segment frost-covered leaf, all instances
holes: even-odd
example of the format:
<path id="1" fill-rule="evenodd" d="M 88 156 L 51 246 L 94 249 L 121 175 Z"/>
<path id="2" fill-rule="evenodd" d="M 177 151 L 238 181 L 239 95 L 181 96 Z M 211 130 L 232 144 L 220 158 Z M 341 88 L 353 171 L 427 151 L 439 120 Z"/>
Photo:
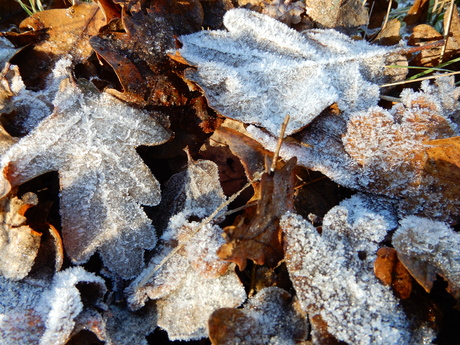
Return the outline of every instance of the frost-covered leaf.
<path id="1" fill-rule="evenodd" d="M 66 56 L 56 62 L 51 74 L 46 78 L 44 89 L 37 91 L 28 90 L 22 79 L 18 66 L 11 65 L 0 81 L 0 99 L 3 106 L 0 111 L 5 114 L 13 113 L 14 117 L 8 116 L 4 116 L 4 123 L 11 132 L 16 136 L 21 136 L 27 134 L 38 125 L 38 123 L 51 113 L 53 109 L 52 103 L 59 88 L 61 81 L 69 76 L 69 69 L 72 63 L 70 57 Z"/>
<path id="2" fill-rule="evenodd" d="M 27 193 L 20 199 L 16 197 L 7 197 L 0 200 L 0 274 L 5 277 L 12 280 L 18 280 L 24 278 L 28 273 L 32 267 L 40 245 L 40 234 L 36 232 L 26 224 L 25 212 L 28 208 L 37 204 L 38 200 L 35 194 L 31 193 Z"/>
<path id="3" fill-rule="evenodd" d="M 110 305 L 106 310 L 98 311 L 94 306 L 85 308 L 78 316 L 75 320 L 75 325 L 72 336 L 72 344 L 80 344 L 78 337 L 81 331 L 91 331 L 99 340 L 104 341 L 106 345 L 147 345 L 146 336 L 153 332 L 157 326 L 156 323 L 156 313 L 154 308 L 147 308 L 139 312 L 132 312 L 126 309 L 116 305 Z"/>
<path id="4" fill-rule="evenodd" d="M 148 267 L 136 278 L 126 291 L 130 308 L 135 309 L 142 307 L 147 299 L 157 299 L 158 325 L 166 330 L 171 340 L 185 340 L 198 339 L 207 336 L 207 325 L 208 317 L 214 310 L 225 307 L 235 307 L 241 304 L 246 297 L 244 289 L 235 273 L 228 269 L 229 264 L 219 259 L 215 252 L 224 241 L 220 235 L 222 230 L 216 225 L 209 223 L 203 225 L 189 218 L 203 218 L 208 216 L 221 205 L 225 198 L 219 183 L 217 167 L 213 162 L 201 160 L 195 162 L 190 160 L 186 171 L 175 175 L 170 180 L 164 193 L 164 200 L 160 208 L 171 205 L 171 200 L 178 202 L 171 212 L 176 213 L 169 218 L 169 223 L 161 238 L 156 254 L 151 260 Z M 169 253 L 178 249 L 172 256 L 168 257 Z"/>
<path id="5" fill-rule="evenodd" d="M 0 37 L 0 72 L 4 69 L 6 65 L 9 61 L 20 49 L 16 49 L 12 43 L 7 39 L 3 37 Z"/>
<path id="6" fill-rule="evenodd" d="M 373 267 L 379 242 L 383 240 L 388 231 L 396 226 L 396 218 L 391 208 L 391 202 L 383 198 L 370 197 L 358 194 L 330 210 L 324 218 L 321 234 L 300 216 L 288 213 L 282 218 L 281 225 L 285 233 L 285 258 L 291 279 L 303 309 L 312 317 L 318 314 L 327 325 L 327 331 L 340 340 L 353 344 L 405 344 L 410 342 L 412 336 L 409 321 L 391 291 L 380 283 L 374 275 Z M 429 337 L 431 333 L 423 334 L 418 335 Z"/>
<path id="7" fill-rule="evenodd" d="M 293 345 L 305 339 L 308 331 L 308 322 L 298 306 L 298 302 L 292 299 L 292 296 L 284 290 L 277 287 L 270 287 L 262 290 L 245 305 L 244 309 L 224 308 L 216 310 L 211 316 L 209 320 L 210 339 L 214 345 L 236 344 L 247 345 L 269 344 L 288 345 Z"/>
<path id="8" fill-rule="evenodd" d="M 306 126 L 327 107 L 334 103 L 338 103 L 340 110 L 348 113 L 352 111 L 363 110 L 377 103 L 379 95 L 378 83 L 382 81 L 386 57 L 394 51 L 384 47 L 372 46 L 363 41 L 355 41 L 333 30 L 316 30 L 308 31 L 303 35 L 270 17 L 242 9 L 235 9 L 227 12 L 224 18 L 224 24 L 228 31 L 204 31 L 179 37 L 184 46 L 178 52 L 190 65 L 197 66 L 197 70 L 188 69 L 187 77 L 197 83 L 204 90 L 210 106 L 224 115 L 242 122 L 260 125 L 276 136 L 287 113 L 291 116 L 286 133 L 291 134 Z"/>
<path id="9" fill-rule="evenodd" d="M 51 283 L 44 282 L 36 282 L 41 284 L 36 286 L 26 282 L 14 282 L 0 277 L 0 334 L 3 344 L 65 344 L 69 337 L 75 325 L 75 320 L 84 307 L 77 284 L 94 284 L 96 289 L 92 290 L 92 300 L 99 301 L 106 291 L 103 279 L 92 274 L 79 267 L 74 267 L 57 273 Z"/>
<path id="10" fill-rule="evenodd" d="M 393 244 L 398 253 L 398 257 L 410 272 L 415 279 L 429 292 L 431 290 L 437 274 L 446 279 L 449 284 L 448 288 L 455 298 L 460 302 L 460 234 L 454 231 L 447 224 L 415 216 L 410 216 L 405 218 L 400 222 L 400 226 L 393 236 Z"/>
<path id="11" fill-rule="evenodd" d="M 62 91 L 58 93 L 54 103 L 57 110 L 37 126 L 34 131 L 13 146 L 2 157 L 1 163 L 10 185 L 15 186 L 50 171 L 59 171 L 61 189 L 60 202 L 63 239 L 67 255 L 76 263 L 85 262 L 98 249 L 107 268 L 125 278 L 131 278 L 142 269 L 144 248 L 153 248 L 156 241 L 155 230 L 139 204 L 154 205 L 159 203 L 160 193 L 158 183 L 147 167 L 136 153 L 135 148 L 140 145 L 158 145 L 169 139 L 170 133 L 159 124 L 151 114 L 129 107 L 106 93 L 101 94 L 89 84 L 74 85 L 67 80 L 63 82 Z"/>
<path id="12" fill-rule="evenodd" d="M 459 134 L 458 126 L 450 120 L 456 120 L 460 107 L 458 100 L 459 89 L 455 88 L 451 79 L 439 78 L 437 85 L 422 84 L 422 92 L 415 92 L 406 88 L 401 95 L 402 101 L 388 110 L 378 107 L 372 107 L 368 111 L 353 113 L 346 117 L 335 114 L 322 114 L 302 136 L 302 142 L 310 147 L 287 142 L 281 150 L 281 156 L 286 159 L 296 155 L 300 164 L 312 170 L 319 170 L 339 184 L 364 191 L 382 194 L 399 199 L 399 207 L 402 214 L 420 214 L 444 220 L 455 219 L 460 216 L 460 193 L 458 179 L 458 138 L 453 138 Z M 269 149 L 274 150 L 276 143 L 276 138 L 268 136 L 253 126 L 247 130 Z M 433 139 L 451 138 L 445 142 Z"/>

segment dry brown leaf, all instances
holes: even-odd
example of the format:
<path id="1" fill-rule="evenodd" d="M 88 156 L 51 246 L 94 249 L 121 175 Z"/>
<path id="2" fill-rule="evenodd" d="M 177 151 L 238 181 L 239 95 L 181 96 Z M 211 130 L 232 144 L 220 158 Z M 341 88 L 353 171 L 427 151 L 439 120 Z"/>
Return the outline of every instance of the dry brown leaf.
<path id="1" fill-rule="evenodd" d="M 401 23 L 397 18 L 390 20 L 385 27 L 379 33 L 376 37 L 374 41 L 379 44 L 382 45 L 388 45 L 386 46 L 394 45 L 398 44 L 401 40 L 402 39 L 400 34 L 401 24 Z"/>
<path id="2" fill-rule="evenodd" d="M 443 57 L 443 60 L 446 61 L 459 54 L 460 48 L 460 19 L 457 7 L 454 6 L 450 30 L 450 34 L 448 38 Z M 408 45 L 421 46 L 444 39 L 443 35 L 435 30 L 434 28 L 426 24 L 420 24 L 413 28 L 413 32 L 408 41 Z M 443 48 L 442 45 L 428 49 L 424 49 L 418 54 L 414 58 L 411 63 L 420 66 L 425 66 L 430 67 L 437 66 L 440 62 L 440 56 Z M 446 19 L 444 24 L 446 24 Z"/>
<path id="3" fill-rule="evenodd" d="M 260 183 L 261 199 L 258 201 L 256 213 L 248 219 L 241 218 L 237 219 L 238 223 L 234 226 L 224 228 L 227 243 L 221 246 L 218 251 L 218 256 L 222 259 L 230 261 L 238 264 L 240 270 L 244 270 L 247 263 L 247 259 L 253 260 L 256 264 L 261 265 L 266 264 L 271 267 L 275 267 L 278 262 L 283 258 L 284 254 L 282 246 L 282 232 L 279 226 L 279 220 L 284 213 L 293 209 L 294 198 L 293 197 L 295 182 L 295 178 L 294 169 L 296 165 L 296 159 L 292 158 L 281 168 L 276 170 L 271 174 L 267 173 L 263 173 Z"/>
<path id="4" fill-rule="evenodd" d="M 377 257 L 374 263 L 374 272 L 377 278 L 385 285 L 391 285 L 397 297 L 404 299 L 409 298 L 412 290 L 412 279 L 409 273 L 402 263 L 398 260 L 396 251 L 394 248 L 386 247 L 382 247 L 377 252 Z"/>
<path id="5" fill-rule="evenodd" d="M 253 139 L 247 133 L 242 133 L 241 130 L 234 129 L 226 126 L 220 126 L 209 139 L 214 141 L 227 144 L 234 155 L 239 158 L 245 170 L 247 178 L 251 181 L 253 181 L 262 173 L 266 170 L 265 163 L 266 156 L 272 156 L 271 152 L 264 149 L 262 145 Z M 229 123 L 227 119 L 225 123 Z"/>
<path id="6" fill-rule="evenodd" d="M 144 12 L 140 10 L 129 14 L 124 9 L 121 19 L 103 27 L 98 35 L 91 38 L 90 42 L 95 51 L 113 68 L 123 88 L 124 93 L 113 89 L 106 90 L 118 98 L 135 103 L 148 103 L 161 106 L 184 105 L 187 99 L 183 94 L 187 95 L 187 88 L 174 73 L 173 69 L 166 55 L 166 51 L 176 48 L 175 36 L 199 30 L 203 21 L 201 5 L 196 0 L 176 1 L 170 3 L 165 1 L 158 1 Z"/>
<path id="7" fill-rule="evenodd" d="M 354 27 L 367 24 L 368 22 L 368 13 L 366 8 L 361 0 L 340 1 L 330 0 L 306 0 L 306 10 L 308 16 L 323 27 L 332 28 L 341 26 L 346 27 Z"/>
<path id="8" fill-rule="evenodd" d="M 19 66 L 23 76 L 27 76 L 27 80 L 26 84 L 36 86 L 42 87 L 46 77 L 54 66 L 55 62 L 65 55 L 71 55 L 73 62 L 81 62 L 87 59 L 91 55 L 93 51 L 88 41 L 90 37 L 96 34 L 101 26 L 105 23 L 104 15 L 97 5 L 93 3 L 82 2 L 66 9 L 56 9 L 39 12 L 25 19 L 20 25 L 21 30 L 31 30 L 35 31 L 46 30 L 46 38 L 24 49 L 15 61 Z"/>
<path id="9" fill-rule="evenodd" d="M 408 25 L 410 25 L 418 24 L 426 22 L 426 18 L 428 13 L 430 2 L 429 0 L 415 0 L 412 6 L 407 13 L 406 18 L 405 16 L 404 20 Z"/>

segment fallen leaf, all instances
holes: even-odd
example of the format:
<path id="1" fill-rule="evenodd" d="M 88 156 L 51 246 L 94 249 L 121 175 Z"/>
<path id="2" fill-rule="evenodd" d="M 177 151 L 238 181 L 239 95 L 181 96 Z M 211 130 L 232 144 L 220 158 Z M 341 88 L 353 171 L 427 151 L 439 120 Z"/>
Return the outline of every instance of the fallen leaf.
<path id="1" fill-rule="evenodd" d="M 303 310 L 313 319 L 318 314 L 327 326 L 327 331 L 337 339 L 352 344 L 394 344 L 411 343 L 411 339 L 434 339 L 435 333 L 423 325 L 413 325 L 405 314 L 398 301 L 388 288 L 384 287 L 374 275 L 373 266 L 379 244 L 390 230 L 397 226 L 397 219 L 388 199 L 357 194 L 329 211 L 324 218 L 321 234 L 305 220 L 298 215 L 287 213 L 280 222 L 284 232 L 285 259 L 293 285 Z M 319 323 L 312 323 L 314 327 Z"/>
<path id="2" fill-rule="evenodd" d="M 368 22 L 368 13 L 364 3 L 360 0 L 343 1 L 325 0 L 306 0 L 307 15 L 323 27 L 332 28 L 341 26 L 346 27 L 355 27 L 367 24 Z"/>
<path id="3" fill-rule="evenodd" d="M 395 105 L 389 111 L 379 107 L 373 107 L 364 112 L 358 112 L 345 116 L 325 113 L 300 135 L 301 141 L 309 146 L 299 145 L 292 142 L 284 143 L 280 155 L 285 159 L 295 156 L 299 159 L 299 164 L 313 170 L 320 171 L 337 183 L 347 187 L 397 198 L 401 215 L 419 214 L 440 220 L 455 220 L 460 216 L 459 199 L 459 185 L 457 181 L 457 138 L 451 138 L 459 135 L 458 128 L 452 121 L 458 122 L 458 95 L 460 91 L 453 83 L 453 79 L 438 78 L 436 86 L 424 81 L 421 92 L 405 89 L 401 94 L 402 102 Z M 251 126 L 247 131 L 263 144 L 265 148 L 275 150 L 277 139 Z M 450 141 L 436 144 L 436 140 L 445 138 Z M 434 140 L 431 146 L 429 140 Z"/>
<path id="4" fill-rule="evenodd" d="M 297 344 L 306 338 L 308 327 L 308 323 L 301 311 L 296 300 L 293 300 L 291 295 L 286 291 L 276 287 L 268 287 L 259 292 L 245 304 L 243 309 L 226 308 L 218 309 L 211 314 L 209 321 L 209 336 L 213 345 L 221 345 L 242 344 L 249 345 L 268 344 L 291 345 Z"/>
<path id="5" fill-rule="evenodd" d="M 54 67 L 54 64 L 63 57 L 69 55 L 74 63 L 84 61 L 91 55 L 93 51 L 89 43 L 89 38 L 97 33 L 99 29 L 105 22 L 104 15 L 97 5 L 93 3 L 83 2 L 65 9 L 56 9 L 48 10 L 36 13 L 24 20 L 19 26 L 22 31 L 33 30 L 33 31 L 46 30 L 46 38 L 24 49 L 17 57 L 14 63 L 18 65 L 23 76 L 27 76 L 26 84 L 30 87 L 33 86 L 38 89 L 42 89 L 44 81 Z"/>
<path id="6" fill-rule="evenodd" d="M 0 309 L 1 321 L 0 333 L 4 343 L 13 344 L 51 344 L 64 345 L 69 338 L 75 325 L 75 320 L 82 311 L 84 307 L 81 294 L 76 285 L 82 284 L 93 285 L 91 299 L 102 305 L 102 298 L 106 291 L 104 280 L 80 267 L 73 267 L 56 274 L 52 282 L 42 281 L 36 281 L 35 285 L 24 281 L 12 282 L 0 275 L 0 294 L 1 298 Z"/>
<path id="7" fill-rule="evenodd" d="M 14 280 L 19 280 L 25 277 L 31 269 L 38 252 L 41 234 L 36 232 L 26 224 L 27 219 L 24 215 L 26 210 L 31 207 L 37 205 L 38 201 L 37 197 L 34 193 L 29 193 L 24 195 L 21 199 L 9 196 L 0 200 L 0 222 L 1 226 L 0 247 L 0 274 L 9 279 Z"/>
<path id="8" fill-rule="evenodd" d="M 176 47 L 175 36 L 180 34 L 193 32 L 200 28 L 202 21 L 201 6 L 197 0 L 185 1 L 174 1 L 170 2 L 166 1 L 155 2 L 151 8 L 147 8 L 145 13 L 140 10 L 129 15 L 124 9 L 119 23 L 112 23 L 102 28 L 99 34 L 90 39 L 91 46 L 114 70 L 118 77 L 123 88 L 123 93 L 113 89 L 106 90 L 118 98 L 135 103 L 147 103 L 159 106 L 184 105 L 188 99 L 183 95 L 187 91 L 185 86 L 176 74 L 165 52 Z M 114 31 L 113 26 L 117 26 Z"/>
<path id="9" fill-rule="evenodd" d="M 225 307 L 237 307 L 247 298 L 244 289 L 235 273 L 229 269 L 229 263 L 219 260 L 215 252 L 223 242 L 220 226 L 210 223 L 200 223 L 189 219 L 203 219 L 215 211 L 225 200 L 218 178 L 217 166 L 213 162 L 202 160 L 196 161 L 189 160 L 187 171 L 174 175 L 168 182 L 160 209 L 166 209 L 171 205 L 168 215 L 169 222 L 162 236 L 148 267 L 132 282 L 125 292 L 130 308 L 136 310 L 142 307 L 148 298 L 155 300 L 158 316 L 158 325 L 167 331 L 170 340 L 193 340 L 208 337 L 207 324 L 208 317 L 214 310 Z"/>
<path id="10" fill-rule="evenodd" d="M 450 293 L 459 301 L 460 299 L 460 253 L 459 249 L 460 235 L 454 231 L 445 223 L 433 221 L 428 219 L 414 216 L 409 216 L 400 221 L 400 226 L 393 236 L 393 244 L 397 252 L 399 259 L 409 271 L 419 284 L 429 293 L 438 274 L 447 280 Z"/>
<path id="11" fill-rule="evenodd" d="M 384 71 L 387 57 L 396 51 L 384 47 L 372 46 L 363 41 L 353 41 L 348 37 L 333 30 L 316 30 L 306 31 L 304 35 L 269 17 L 247 10 L 235 9 L 227 12 L 224 18 L 224 24 L 228 31 L 203 31 L 180 37 L 183 47 L 179 50 L 180 56 L 198 69 L 187 69 L 185 76 L 199 85 L 204 91 L 210 106 L 225 116 L 247 124 L 256 124 L 268 130 L 272 135 L 277 135 L 285 116 L 289 114 L 291 118 L 285 134 L 290 135 L 306 126 L 327 107 L 337 102 L 340 110 L 347 113 L 358 110 L 364 110 L 377 103 L 379 96 L 379 86 L 375 84 L 385 80 Z"/>
<path id="12" fill-rule="evenodd" d="M 409 298 L 412 290 L 412 280 L 408 271 L 398 259 L 396 250 L 394 248 L 386 247 L 382 247 L 377 252 L 377 257 L 374 264 L 374 272 L 377 278 L 385 285 L 391 285 L 397 297 L 404 299 Z"/>
<path id="13" fill-rule="evenodd" d="M 39 122 L 49 115 L 53 109 L 52 103 L 59 88 L 61 81 L 68 77 L 70 68 L 72 61 L 67 58 L 63 58 L 55 63 L 53 70 L 44 81 L 44 86 L 42 90 L 36 91 L 29 90 L 24 83 L 17 65 L 10 65 L 8 69 L 4 71 L 2 78 L 0 80 L 1 89 L 0 94 L 0 99 L 4 106 L 0 111 L 3 113 L 2 117 L 3 123 L 6 129 L 15 136 L 24 136 L 37 126 Z"/>
<path id="14" fill-rule="evenodd" d="M 127 279 L 132 277 L 142 269 L 144 248 L 153 248 L 156 241 L 154 230 L 150 221 L 142 210 L 140 204 L 157 205 L 160 199 L 160 192 L 158 183 L 135 151 L 135 147 L 142 145 L 158 145 L 170 139 L 170 133 L 160 125 L 154 116 L 162 116 L 157 113 L 150 114 L 127 106 L 106 93 L 99 93 L 91 84 L 82 82 L 77 86 L 66 80 L 54 102 L 56 111 L 40 123 L 34 131 L 14 145 L 1 157 L 2 168 L 8 179 L 3 181 L 16 186 L 48 171 L 59 171 L 61 189 L 60 202 L 63 240 L 66 253 L 74 263 L 85 263 L 93 253 L 98 250 L 106 266 L 112 271 Z"/>
<path id="15" fill-rule="evenodd" d="M 227 243 L 222 245 L 217 252 L 218 256 L 222 259 L 236 263 L 241 270 L 245 270 L 248 258 L 260 266 L 266 264 L 270 267 L 275 267 L 284 255 L 282 245 L 282 236 L 278 221 L 285 212 L 294 210 L 294 200 L 293 196 L 295 183 L 296 181 L 294 171 L 296 164 L 296 159 L 292 158 L 281 168 L 277 169 L 272 173 L 264 173 L 261 178 L 260 183 L 260 189 L 261 197 L 258 201 L 256 213 L 246 220 L 243 218 L 238 219 L 238 223 L 234 226 L 224 228 Z"/>
<path id="16" fill-rule="evenodd" d="M 409 25 L 413 25 L 418 23 L 422 23 L 426 22 L 426 18 L 429 11 L 429 5 L 430 5 L 428 0 L 415 0 L 412 5 L 404 19 L 405 22 Z"/>

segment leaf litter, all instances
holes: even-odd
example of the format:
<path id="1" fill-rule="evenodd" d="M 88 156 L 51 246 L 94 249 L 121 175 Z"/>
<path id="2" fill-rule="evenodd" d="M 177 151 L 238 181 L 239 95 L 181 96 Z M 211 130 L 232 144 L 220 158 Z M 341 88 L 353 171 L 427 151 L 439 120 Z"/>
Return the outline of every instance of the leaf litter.
<path id="1" fill-rule="evenodd" d="M 83 7 L 99 14 L 78 27 L 75 16 L 69 15 L 69 25 L 76 28 L 63 35 L 75 43 L 56 51 L 54 26 L 53 9 L 33 16 L 20 25 L 47 19 L 28 32 L 1 34 L 16 45 L 6 45 L 4 63 L 11 61 L 1 74 L 1 121 L 6 130 L 2 141 L 3 216 L 0 331 L 6 341 L 28 344 L 103 341 L 107 344 L 153 343 L 161 327 L 171 340 L 191 341 L 209 337 L 214 344 L 236 343 L 293 344 L 306 341 L 321 344 L 330 342 L 404 344 L 444 343 L 445 333 L 457 319 L 451 305 L 435 301 L 440 278 L 447 281 L 447 292 L 458 300 L 458 276 L 455 223 L 458 218 L 458 90 L 448 78 L 423 83 L 420 90 L 380 89 L 378 85 L 403 78 L 406 70 L 386 68 L 400 59 L 401 47 L 383 47 L 352 39 L 334 30 L 313 29 L 301 33 L 265 15 L 243 9 L 227 10 L 234 6 L 228 1 L 119 1 L 75 6 L 58 13 L 69 13 Z M 327 16 L 316 15 L 330 2 L 238 1 L 242 5 L 280 19 L 299 30 L 311 27 L 353 26 L 365 22 L 365 8 L 360 0 L 328 8 Z M 310 206 L 293 201 L 321 196 L 320 184 L 303 180 L 310 170 L 297 168 L 295 157 L 301 166 L 321 172 L 342 186 L 365 192 L 332 204 L 319 215 L 309 214 Z M 35 211 L 47 210 L 39 223 L 46 227 L 48 219 L 57 226 L 55 241 L 62 232 L 66 257 L 63 271 L 44 275 L 40 253 L 49 244 L 34 233 Z M 291 119 L 281 153 L 286 163 L 279 162 L 259 181 L 265 163 L 271 160 L 281 122 L 288 113 Z M 48 207 L 43 197 L 45 188 L 36 177 L 53 170 L 59 173 L 60 195 Z M 27 51 L 43 49 L 35 59 L 47 68 L 25 68 Z M 378 101 L 381 91 L 400 97 L 401 103 L 384 108 Z M 445 316 L 446 324 L 437 335 L 441 319 L 423 311 L 422 301 L 432 300 L 430 308 Z M 202 25 L 217 28 L 223 22 L 226 30 L 200 31 Z M 224 261 L 218 255 L 227 245 L 233 248 Z M 185 171 L 184 141 L 190 143 Z M 451 41 L 448 51 L 454 58 L 458 52 Z M 226 212 L 229 204 L 245 213 Z M 385 256 L 390 259 L 384 268 L 379 260 Z M 25 41 L 31 47 L 16 51 Z M 316 228 L 298 213 L 314 221 Z"/>

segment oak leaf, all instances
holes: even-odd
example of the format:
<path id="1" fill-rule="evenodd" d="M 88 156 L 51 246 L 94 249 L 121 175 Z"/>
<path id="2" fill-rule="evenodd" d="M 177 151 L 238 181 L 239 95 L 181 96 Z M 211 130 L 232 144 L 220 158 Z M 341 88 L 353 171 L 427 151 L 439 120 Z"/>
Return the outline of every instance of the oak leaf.
<path id="1" fill-rule="evenodd" d="M 40 123 L 32 132 L 10 148 L 1 158 L 1 164 L 4 174 L 3 181 L 15 186 L 50 171 L 59 171 L 61 189 L 60 204 L 63 240 L 66 253 L 74 263 L 85 263 L 93 253 L 98 250 L 106 266 L 112 271 L 127 279 L 132 277 L 142 269 L 144 248 L 153 248 L 156 241 L 155 233 L 150 221 L 144 213 L 140 204 L 155 205 L 160 202 L 160 192 L 158 183 L 147 167 L 136 153 L 135 148 L 140 145 L 158 145 L 170 139 L 170 132 L 162 127 L 152 114 L 129 107 L 106 93 L 100 93 L 89 83 L 81 82 L 77 86 L 65 79 L 54 103 L 56 111 Z M 2 191 L 3 196 L 8 192 L 7 188 Z"/>
<path id="2" fill-rule="evenodd" d="M 286 131 L 288 135 L 298 131 L 307 125 L 327 107 L 337 102 L 341 111 L 348 113 L 352 111 L 363 110 L 377 103 L 379 96 L 378 83 L 385 79 L 384 74 L 387 57 L 396 50 L 383 47 L 372 46 L 363 41 L 353 41 L 348 37 L 333 30 L 311 30 L 302 34 L 267 16 L 243 9 L 235 9 L 227 12 L 224 17 L 224 24 L 228 31 L 203 31 L 179 37 L 183 47 L 177 52 L 191 65 L 198 68 L 186 70 L 186 77 L 198 84 L 204 91 L 210 106 L 224 115 L 240 122 L 260 125 L 276 136 L 285 116 L 289 114 L 291 118 Z"/>
<path id="3" fill-rule="evenodd" d="M 220 260 L 215 253 L 224 241 L 220 235 L 222 229 L 214 223 L 200 223 L 191 219 L 203 219 L 215 211 L 225 199 L 218 178 L 217 166 L 213 162 L 204 160 L 195 161 L 189 160 L 187 170 L 174 175 L 167 184 L 160 209 L 166 210 L 170 204 L 168 215 L 169 222 L 162 236 L 148 267 L 133 281 L 126 291 L 130 308 L 136 310 L 143 306 L 149 298 L 155 300 L 158 317 L 158 325 L 167 331 L 170 340 L 189 340 L 198 339 L 208 336 L 207 323 L 209 316 L 214 310 L 225 307 L 237 307 L 247 298 L 244 289 L 235 273 L 229 267 L 229 263 Z"/>
<path id="4" fill-rule="evenodd" d="M 99 55 L 111 65 L 118 77 L 123 88 L 123 93 L 113 89 L 106 90 L 118 98 L 137 103 L 148 103 L 158 106 L 184 105 L 186 101 L 184 94 L 186 88 L 182 81 L 174 74 L 173 68 L 167 58 L 166 51 L 175 48 L 175 36 L 196 31 L 201 27 L 202 19 L 202 11 L 201 6 L 197 0 L 175 1 L 156 1 L 151 8 L 146 8 L 146 13 L 140 9 L 129 14 L 124 9 L 121 14 L 121 19 L 102 28 L 98 34 L 90 39 L 90 44 Z"/>
<path id="5" fill-rule="evenodd" d="M 395 297 L 390 290 L 381 284 L 374 275 L 373 266 L 379 244 L 390 230 L 397 226 L 397 219 L 389 199 L 357 194 L 329 211 L 324 218 L 321 234 L 305 220 L 298 215 L 287 213 L 280 222 L 284 232 L 285 259 L 293 285 L 303 309 L 312 319 L 319 315 L 327 325 L 327 331 L 339 340 L 352 344 L 386 344 L 417 343 L 417 339 L 434 339 L 434 332 L 419 325 L 412 325 Z"/>
<path id="6" fill-rule="evenodd" d="M 355 27 L 367 24 L 368 22 L 369 15 L 364 3 L 359 0 L 344 1 L 322 0 L 306 0 L 305 6 L 307 15 L 323 27 L 327 27 L 332 28 L 341 26 L 344 27 Z"/>

